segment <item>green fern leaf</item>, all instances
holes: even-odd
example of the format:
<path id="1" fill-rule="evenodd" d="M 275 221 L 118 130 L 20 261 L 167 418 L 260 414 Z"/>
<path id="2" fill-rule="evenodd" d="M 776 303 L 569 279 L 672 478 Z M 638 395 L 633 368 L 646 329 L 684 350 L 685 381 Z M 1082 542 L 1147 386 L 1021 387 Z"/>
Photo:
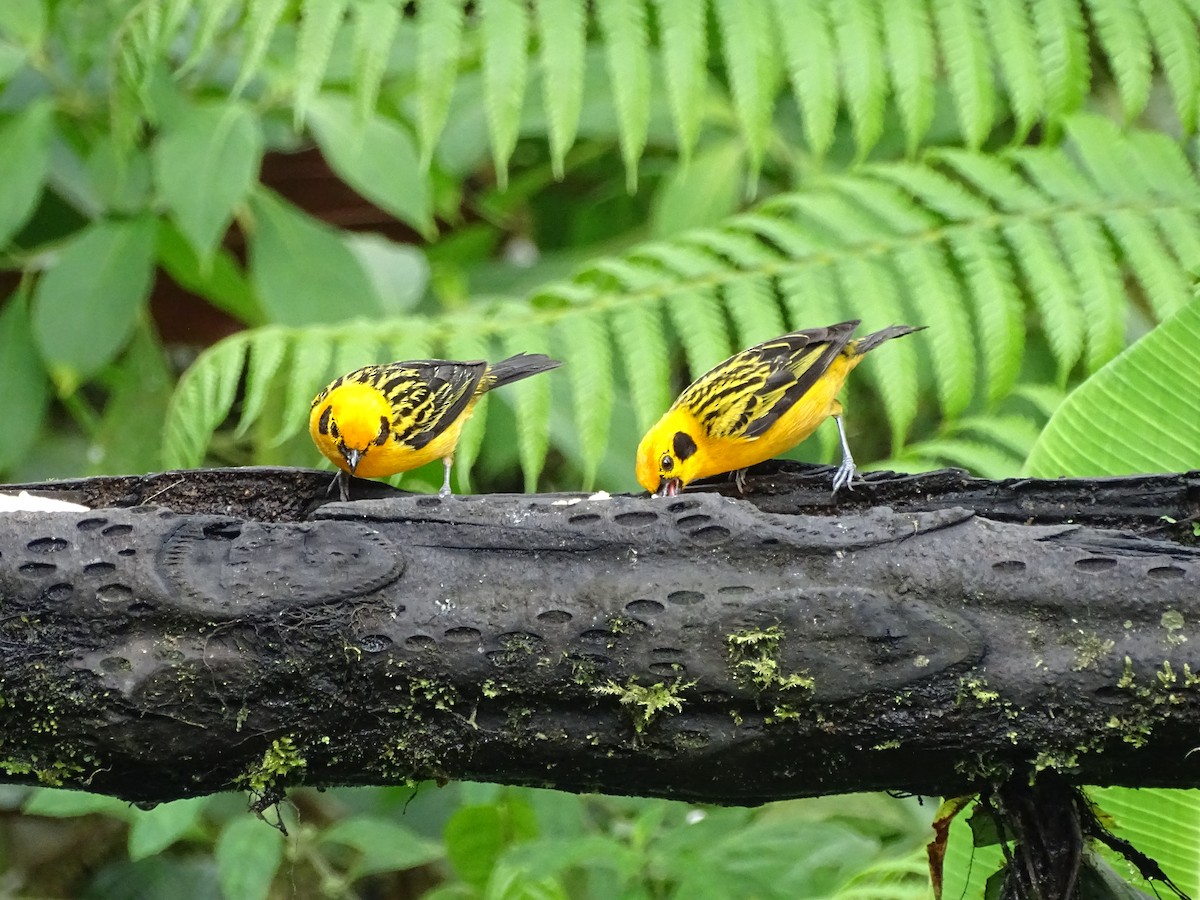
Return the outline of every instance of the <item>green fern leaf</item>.
<path id="1" fill-rule="evenodd" d="M 242 30 L 247 42 L 247 47 L 238 76 L 231 91 L 234 98 L 238 97 L 253 78 L 257 76 L 276 28 L 287 4 L 287 0 L 249 0 L 245 26 Z"/>
<path id="2" fill-rule="evenodd" d="M 296 72 L 295 96 L 293 103 L 293 123 L 297 130 L 303 125 L 309 104 L 318 92 L 326 72 L 335 35 L 344 17 L 348 0 L 304 0 L 295 60 Z"/>
<path id="3" fill-rule="evenodd" d="M 1046 228 L 1028 218 L 1008 221 L 1002 231 L 1028 283 L 1031 296 L 1042 320 L 1052 354 L 1056 360 L 1059 381 L 1064 383 L 1070 370 L 1081 357 L 1085 330 L 1082 314 L 1075 300 L 1076 291 L 1062 264 L 1053 236 Z"/>
<path id="4" fill-rule="evenodd" d="M 1200 205 L 1200 187 L 1186 156 L 1178 143 L 1165 134 L 1157 132 L 1135 131 L 1121 137 L 1128 149 L 1124 159 L 1137 166 L 1144 182 L 1158 197 L 1171 201 L 1183 200 L 1194 206 Z"/>
<path id="5" fill-rule="evenodd" d="M 913 156 L 928 132 L 935 112 L 936 64 L 934 35 L 926 0 L 890 0 L 880 6 L 884 32 L 887 41 L 890 75 L 896 102 L 905 133 L 907 155 Z"/>
<path id="6" fill-rule="evenodd" d="M 1002 209 L 1012 212 L 1037 213 L 1045 209 L 1047 205 L 1046 197 L 1013 170 L 1011 160 L 1001 157 L 952 149 L 932 150 L 927 157 L 927 161 L 944 164 L 951 169 L 976 192 L 987 197 Z"/>
<path id="7" fill-rule="evenodd" d="M 527 80 L 527 51 L 529 28 L 527 4 L 522 0 L 477 0 L 483 51 L 483 75 L 485 108 L 491 141 L 493 161 L 500 190 L 506 190 L 508 181 L 508 163 L 517 140 Z"/>
<path id="8" fill-rule="evenodd" d="M 895 185 L 908 193 L 922 206 L 952 221 L 983 219 L 992 215 L 994 211 L 988 204 L 965 189 L 961 184 L 950 179 L 930 167 L 914 164 L 899 163 L 873 168 L 869 174 L 873 177 Z"/>
<path id="9" fill-rule="evenodd" d="M 1150 192 L 1149 183 L 1142 167 L 1129 151 L 1129 145 L 1122 137 L 1114 123 L 1094 116 L 1075 116 L 1066 121 L 1065 128 L 1073 150 L 1078 155 L 1093 183 L 1107 194 L 1133 202 L 1143 201 Z"/>
<path id="10" fill-rule="evenodd" d="M 1186 270 L 1194 277 L 1200 274 L 1200 220 L 1195 212 L 1188 212 L 1175 208 L 1169 208 L 1154 211 L 1154 220 L 1159 230 L 1164 236 L 1169 246 Z"/>
<path id="11" fill-rule="evenodd" d="M 1127 303 L 1123 288 L 1122 275 L 1113 258 L 1112 250 L 1102 230 L 1095 220 L 1080 213 L 1072 212 L 1054 221 L 1054 228 L 1079 287 L 1079 295 L 1087 331 L 1087 370 L 1096 371 L 1124 347 Z"/>
<path id="12" fill-rule="evenodd" d="M 702 248 L 706 251 L 716 255 L 732 268 L 744 270 L 763 270 L 783 261 L 783 257 L 775 250 L 771 244 L 743 231 L 723 228 L 708 228 L 688 233 L 683 239 Z"/>
<path id="13" fill-rule="evenodd" d="M 1068 115 L 1079 108 L 1086 93 L 1090 78 L 1089 50 L 1086 29 L 1077 0 L 1035 0 L 1031 5 L 1041 56 L 1041 70 L 1044 74 L 1046 90 L 1045 98 L 1047 118 L 1053 121 Z"/>
<path id="14" fill-rule="evenodd" d="M 190 43 L 190 47 L 187 57 L 177 70 L 177 77 L 183 77 L 195 69 L 214 46 L 217 35 L 230 24 L 235 6 L 240 9 L 240 0 L 206 0 L 198 9 L 196 31 Z"/>
<path id="15" fill-rule="evenodd" d="M 1121 98 L 1124 117 L 1127 122 L 1139 115 L 1146 106 L 1150 92 L 1152 64 L 1150 43 L 1142 15 L 1135 0 L 1086 0 L 1100 44 L 1105 53 Z"/>
<path id="16" fill-rule="evenodd" d="M 614 398 L 613 367 L 610 339 L 605 318 L 588 312 L 563 315 L 558 321 L 557 338 L 565 346 L 564 363 L 571 386 L 582 467 L 582 490 L 590 490 L 594 487 L 597 470 L 606 452 L 606 440 L 610 431 Z"/>
<path id="17" fill-rule="evenodd" d="M 1045 384 L 1029 382 L 1016 386 L 1011 395 L 1026 402 L 1036 409 L 1043 419 L 1049 419 L 1063 401 L 1067 395 L 1065 391 L 1061 386 L 1053 384 Z"/>
<path id="18" fill-rule="evenodd" d="M 227 417 L 235 398 L 247 348 L 247 338 L 239 333 L 207 349 L 183 375 L 169 404 L 164 430 L 163 461 L 167 468 L 192 468 L 201 464 L 210 437 Z"/>
<path id="19" fill-rule="evenodd" d="M 380 329 L 377 323 L 366 321 L 358 321 L 339 325 L 336 330 L 336 338 L 331 371 L 334 378 L 367 365 L 378 364 L 392 361 L 381 358 Z"/>
<path id="20" fill-rule="evenodd" d="M 924 234 L 932 238 L 940 225 L 936 217 L 924 208 L 914 204 L 911 198 L 893 185 L 872 179 L 846 178 L 830 184 L 831 189 L 847 198 L 880 223 L 891 235 L 913 235 Z M 878 233 L 878 229 L 873 226 L 872 231 Z"/>
<path id="21" fill-rule="evenodd" d="M 837 43 L 837 56 L 840 61 L 843 92 L 849 112 L 857 149 L 857 159 L 863 160 L 876 144 L 882 132 L 887 88 L 883 48 L 877 16 L 877 5 L 869 0 L 831 0 L 830 11 Z"/>
<path id="22" fill-rule="evenodd" d="M 937 24 L 941 48 L 951 92 L 955 98 L 959 123 L 969 147 L 978 148 L 988 136 L 994 119 L 995 93 L 985 32 L 974 4 L 965 3 L 960 0 L 933 0 L 934 18 Z"/>
<path id="23" fill-rule="evenodd" d="M 707 76 L 706 69 L 707 43 L 705 16 L 707 4 L 698 0 L 655 0 L 660 28 L 660 49 L 668 96 L 680 155 L 685 162 L 689 160 L 698 138 L 702 116 Z"/>
<path id="24" fill-rule="evenodd" d="M 975 380 L 975 348 L 967 304 L 940 248 L 928 243 L 905 246 L 894 257 L 896 265 L 903 274 L 908 286 L 908 294 L 921 319 L 916 324 L 929 324 L 928 340 L 932 347 L 933 371 L 944 416 L 953 419 L 964 411 L 972 399 Z"/>
<path id="25" fill-rule="evenodd" d="M 889 343 L 861 366 L 859 371 L 865 370 L 880 396 L 890 425 L 892 452 L 896 453 L 903 444 L 908 430 L 916 416 L 918 395 L 916 346 L 919 336 Z M 837 267 L 847 304 L 853 311 L 855 317 L 863 320 L 865 328 L 873 330 L 904 321 L 905 315 L 900 301 L 897 275 L 888 264 L 877 259 L 860 256 L 848 258 Z"/>
<path id="26" fill-rule="evenodd" d="M 552 168 L 556 178 L 563 179 L 565 154 L 574 143 L 581 113 L 584 82 L 584 57 L 587 23 L 586 6 L 574 0 L 539 0 L 536 8 L 544 105 L 547 114 L 549 144 Z"/>
<path id="27" fill-rule="evenodd" d="M 517 415 L 518 447 L 526 492 L 535 492 L 549 446 L 549 426 L 551 403 L 551 380 L 546 377 L 533 377 L 514 383 L 505 389 Z M 519 325 L 501 333 L 504 354 L 508 356 L 523 352 L 550 354 L 549 332 L 545 325 L 527 318 L 517 318 L 520 314 L 514 311 L 510 314 Z"/>
<path id="28" fill-rule="evenodd" d="M 398 321 L 397 327 L 390 329 L 382 335 L 382 354 L 387 362 L 422 359 L 433 357 L 436 352 L 436 336 L 434 330 L 426 320 L 418 317 L 408 317 Z"/>
<path id="29" fill-rule="evenodd" d="M 772 33 L 773 21 L 766 0 L 712 0 L 722 44 L 723 56 L 737 117 L 745 143 L 750 170 L 748 194 L 754 195 L 764 152 L 771 135 L 772 117 L 779 76 L 778 55 Z"/>
<path id="30" fill-rule="evenodd" d="M 638 162 L 645 147 L 650 113 L 650 75 L 645 0 L 606 0 L 595 7 L 599 23 L 604 35 L 607 62 L 619 127 L 618 138 L 625 166 L 627 189 L 631 194 L 636 191 Z"/>
<path id="31" fill-rule="evenodd" d="M 1022 143 L 1043 113 L 1045 88 L 1036 35 L 1025 4 L 1016 2 L 981 3 L 991 41 L 992 53 L 1006 87 L 1015 122 L 1014 144 Z"/>
<path id="32" fill-rule="evenodd" d="M 699 248 L 685 243 L 658 241 L 638 247 L 629 257 L 636 261 L 646 261 L 662 267 L 666 273 L 681 281 L 707 282 L 726 271 L 718 257 Z"/>
<path id="33" fill-rule="evenodd" d="M 824 244 L 815 240 L 794 223 L 775 215 L 749 213 L 730 220 L 730 226 L 750 235 L 756 240 L 774 247 L 785 257 L 804 258 L 816 253 Z"/>
<path id="34" fill-rule="evenodd" d="M 715 291 L 711 289 L 694 288 L 686 292 L 667 297 L 666 304 L 668 314 L 683 347 L 691 378 L 695 379 L 719 362 L 729 357 L 732 353 L 728 326 L 725 315 Z"/>
<path id="35" fill-rule="evenodd" d="M 781 277 L 778 282 L 778 288 L 788 312 L 790 327 L 795 330 L 833 324 L 849 316 L 838 287 L 833 266 L 822 264 L 814 264 L 806 267 L 801 271 Z"/>
<path id="36" fill-rule="evenodd" d="M 669 352 L 664 330 L 661 308 L 658 301 L 652 299 L 620 305 L 613 311 L 612 330 L 623 364 L 640 431 L 646 431 L 659 419 L 671 403 Z"/>
<path id="37" fill-rule="evenodd" d="M 1123 251 L 1127 264 L 1137 278 L 1150 305 L 1159 319 L 1164 319 L 1186 304 L 1191 297 L 1191 288 L 1183 266 L 1167 250 L 1164 239 L 1147 219 L 1129 210 L 1119 210 L 1105 215 L 1104 220 L 1110 233 Z"/>
<path id="38" fill-rule="evenodd" d="M 333 355 L 333 345 L 327 328 L 296 329 L 291 342 L 287 370 L 287 388 L 280 416 L 280 428 L 269 444 L 276 446 L 298 433 L 306 427 L 313 398 L 331 380 L 330 366 Z"/>
<path id="39" fill-rule="evenodd" d="M 998 479 L 1014 477 L 1019 474 L 1023 460 L 1007 451 L 988 443 L 958 438 L 946 438 L 923 441 L 911 448 L 914 454 L 927 459 L 935 460 L 943 465 L 949 465 L 963 468 L 976 477 Z"/>
<path id="40" fill-rule="evenodd" d="M 1145 20 L 1152 39 L 1155 51 L 1171 90 L 1176 112 L 1183 132 L 1189 134 L 1195 131 L 1200 110 L 1200 44 L 1195 39 L 1198 24 L 1178 0 L 1165 0 L 1146 10 Z M 1200 16 L 1200 6 L 1193 15 Z"/>
<path id="41" fill-rule="evenodd" d="M 1068 204 L 1087 205 L 1104 201 L 1102 187 L 1089 181 L 1072 162 L 1059 151 L 1043 148 L 1023 148 L 1018 152 L 1014 152 L 1010 158 L 1020 167 L 1039 190 L 1056 200 Z"/>
<path id="42" fill-rule="evenodd" d="M 241 416 L 234 434 L 235 438 L 243 438 L 262 416 L 275 387 L 274 382 L 287 355 L 292 333 L 289 329 L 276 326 L 257 329 L 248 333 L 248 356 Z"/>
<path id="43" fill-rule="evenodd" d="M 416 121 L 422 168 L 428 169 L 440 136 L 446 123 L 457 77 L 464 19 L 462 0 L 442 0 L 437 2 L 419 4 L 417 10 L 417 52 L 416 67 L 417 89 L 417 110 Z M 517 96 L 518 111 L 523 85 L 512 89 Z"/>
<path id="44" fill-rule="evenodd" d="M 832 144 L 840 100 L 834 40 L 826 3 L 815 0 L 774 0 L 775 24 L 779 34 L 794 99 L 801 112 L 803 128 L 810 148 L 817 157 L 823 156 Z M 687 0 L 676 1 L 702 8 L 703 4 Z"/>
<path id="45" fill-rule="evenodd" d="M 455 450 L 453 472 L 457 480 L 457 491 L 464 493 L 471 492 L 471 471 L 479 455 L 485 435 L 490 394 L 485 393 L 475 404 L 471 418 L 464 424 Z M 491 360 L 492 349 L 483 334 L 483 330 L 477 322 L 463 321 L 447 335 L 445 354 L 448 359 L 467 361 L 483 359 Z"/>
<path id="46" fill-rule="evenodd" d="M 1036 442 L 1042 426 L 1026 416 L 1014 414 L 1000 415 L 976 416 L 960 420 L 946 430 L 950 435 L 973 434 L 987 437 L 989 441 L 1015 456 L 1020 462 L 1025 459 Z"/>
<path id="47" fill-rule="evenodd" d="M 724 299 L 737 336 L 736 346 L 745 348 L 786 333 L 787 329 L 779 303 L 770 284 L 760 279 L 742 278 L 731 281 L 725 286 Z"/>
<path id="48" fill-rule="evenodd" d="M 966 276 L 967 296 L 972 302 L 979 333 L 976 344 L 981 350 L 984 362 L 987 403 L 992 407 L 1009 393 L 1017 378 L 1023 354 L 1025 338 L 1023 319 L 1023 304 L 1015 286 L 1016 280 L 1006 254 L 993 233 L 974 228 L 952 229 L 948 235 L 950 246 Z"/>
<path id="49" fill-rule="evenodd" d="M 395 0 L 362 0 L 351 7 L 354 20 L 354 41 L 356 114 L 359 121 L 364 121 L 375 112 L 379 91 L 400 22 L 400 11 Z"/>

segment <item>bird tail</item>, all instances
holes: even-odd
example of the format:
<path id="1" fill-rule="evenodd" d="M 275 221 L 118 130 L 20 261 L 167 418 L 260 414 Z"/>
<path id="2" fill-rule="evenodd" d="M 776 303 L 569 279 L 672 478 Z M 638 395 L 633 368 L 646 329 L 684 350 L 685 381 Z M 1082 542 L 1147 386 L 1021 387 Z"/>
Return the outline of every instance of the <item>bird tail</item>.
<path id="1" fill-rule="evenodd" d="M 888 340 L 923 330 L 928 326 L 922 326 L 916 327 L 904 325 L 893 325 L 876 332 L 871 333 L 851 342 L 848 348 L 852 356 L 861 356 L 869 352 Z"/>
<path id="2" fill-rule="evenodd" d="M 521 353 L 489 366 L 485 378 L 488 390 L 505 385 L 560 366 L 562 362 L 541 354 L 529 354 Z"/>

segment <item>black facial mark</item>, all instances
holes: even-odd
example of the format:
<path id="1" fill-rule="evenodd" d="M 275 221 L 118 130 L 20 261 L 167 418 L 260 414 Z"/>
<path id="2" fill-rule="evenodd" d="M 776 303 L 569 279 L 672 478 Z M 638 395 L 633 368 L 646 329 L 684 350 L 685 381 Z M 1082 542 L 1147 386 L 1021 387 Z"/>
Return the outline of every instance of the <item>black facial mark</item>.
<path id="1" fill-rule="evenodd" d="M 336 440 L 340 440 L 340 433 L 336 422 L 331 420 L 329 426 L 332 437 Z"/>
<path id="2" fill-rule="evenodd" d="M 674 458 L 668 453 L 663 455 L 660 461 L 660 467 L 663 472 L 670 472 L 674 466 Z"/>
<path id="3" fill-rule="evenodd" d="M 320 417 L 318 424 L 318 430 L 321 435 L 328 435 L 329 431 L 332 413 L 332 406 L 326 406 Z"/>
<path id="4" fill-rule="evenodd" d="M 386 443 L 390 432 L 390 425 L 387 417 L 382 416 L 380 417 L 381 425 L 380 430 L 374 442 L 374 444 L 381 446 Z"/>
<path id="5" fill-rule="evenodd" d="M 675 455 L 680 461 L 685 460 L 694 454 L 698 448 L 695 442 L 687 433 L 682 432 L 678 432 L 674 435 L 673 442 L 673 446 Z"/>

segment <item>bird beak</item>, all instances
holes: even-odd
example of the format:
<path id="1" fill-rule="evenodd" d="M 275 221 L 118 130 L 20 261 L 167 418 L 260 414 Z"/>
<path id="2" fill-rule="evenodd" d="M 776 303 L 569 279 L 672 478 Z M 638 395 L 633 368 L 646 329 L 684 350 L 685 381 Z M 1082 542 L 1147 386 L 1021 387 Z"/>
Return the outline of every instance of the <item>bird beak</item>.
<path id="1" fill-rule="evenodd" d="M 654 493 L 653 497 L 670 497 L 675 496 L 681 491 L 681 482 L 679 478 L 661 479 L 659 490 Z"/>
<path id="2" fill-rule="evenodd" d="M 354 473 L 362 457 L 362 451 L 355 449 L 347 449 L 343 451 L 343 455 L 348 467 L 350 474 Z"/>

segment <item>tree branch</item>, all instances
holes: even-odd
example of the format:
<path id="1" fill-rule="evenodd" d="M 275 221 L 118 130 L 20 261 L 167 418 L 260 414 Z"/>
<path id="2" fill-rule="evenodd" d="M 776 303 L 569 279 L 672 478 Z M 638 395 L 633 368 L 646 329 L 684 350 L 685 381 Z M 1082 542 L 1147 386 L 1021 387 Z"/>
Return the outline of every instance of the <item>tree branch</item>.
<path id="1" fill-rule="evenodd" d="M 981 481 L 952 470 L 919 476 L 874 475 L 831 504 L 826 470 L 772 464 L 757 470 L 745 501 L 702 489 L 669 499 L 572 495 L 437 497 L 396 494 L 384 485 L 356 482 L 353 496 L 385 497 L 322 505 L 329 473 L 295 470 L 205 470 L 21 486 L 102 509 L 0 515 L 0 651 L 3 655 L 0 765 L 10 781 L 82 787 L 139 801 L 158 801 L 240 787 L 268 795 L 290 784 L 381 784 L 428 778 L 463 778 L 739 804 L 874 788 L 953 795 L 1045 768 L 1075 783 L 1198 786 L 1200 647 L 1194 634 L 1200 554 L 1191 524 L 1200 512 L 1200 473 L 1089 481 Z"/>

